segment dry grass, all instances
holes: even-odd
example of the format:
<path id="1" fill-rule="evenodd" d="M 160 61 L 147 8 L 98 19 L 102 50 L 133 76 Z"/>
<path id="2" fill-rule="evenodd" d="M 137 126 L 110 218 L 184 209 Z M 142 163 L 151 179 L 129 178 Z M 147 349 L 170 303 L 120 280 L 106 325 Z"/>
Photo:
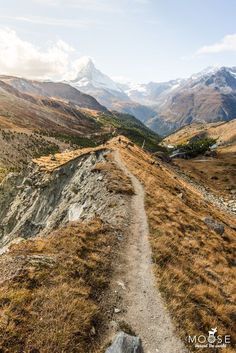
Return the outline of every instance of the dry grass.
<path id="1" fill-rule="evenodd" d="M 98 146 L 100 147 L 90 148 L 85 148 L 61 153 L 57 153 L 53 156 L 43 156 L 39 158 L 35 159 L 33 159 L 33 162 L 39 166 L 42 171 L 51 172 L 55 169 L 69 162 L 70 161 L 87 154 L 101 150 L 106 149 L 102 146 Z"/>
<path id="2" fill-rule="evenodd" d="M 175 164 L 176 164 L 188 175 L 208 188 L 216 194 L 224 196 L 230 196 L 231 199 L 234 196 L 229 194 L 231 190 L 235 189 L 236 181 L 236 152 L 231 152 L 225 153 L 223 148 L 221 150 L 218 154 L 217 158 L 210 158 L 202 157 L 190 160 L 185 160 L 181 159 L 175 160 Z M 205 159 L 206 161 L 201 161 L 201 159 Z"/>
<path id="3" fill-rule="evenodd" d="M 206 334 L 211 327 L 218 326 L 218 334 L 230 334 L 235 337 L 234 325 L 236 308 L 235 303 L 235 286 L 236 282 L 235 265 L 235 231 L 230 227 L 234 224 L 234 219 L 219 212 L 210 205 L 205 203 L 201 196 L 182 181 L 162 163 L 158 166 L 152 164 L 151 157 L 135 146 L 130 151 L 126 148 L 120 148 L 121 156 L 128 167 L 144 184 L 146 192 L 146 210 L 149 218 L 150 238 L 153 254 L 154 266 L 158 284 L 178 328 L 180 334 L 183 340 L 190 334 Z M 225 225 L 225 233 L 221 236 L 208 228 L 203 221 L 203 217 L 210 215 Z M 182 192 L 182 198 L 178 196 Z"/>
<path id="4" fill-rule="evenodd" d="M 103 310 L 101 310 L 101 301 L 109 282 L 111 271 L 111 262 L 114 257 L 114 251 L 115 237 L 109 228 L 96 219 L 89 224 L 74 224 L 56 231 L 46 238 L 38 238 L 33 241 L 25 241 L 11 248 L 10 254 L 4 255 L 7 259 L 10 255 L 17 265 L 18 258 L 24 258 L 25 264 L 7 281 L 3 281 L 0 286 L 0 351 L 12 353 L 28 352 L 35 353 L 58 353 L 62 352 L 75 353 L 95 352 L 104 321 Z"/>
<path id="5" fill-rule="evenodd" d="M 86 353 L 96 352 L 100 339 L 99 333 L 103 331 L 104 317 L 103 299 L 109 283 L 116 248 L 114 233 L 97 219 L 89 224 L 71 225 L 55 232 L 48 237 L 23 242 L 12 247 L 10 255 L 16 263 L 23 257 L 25 264 L 16 275 L 0 284 L 0 352 L 9 353 Z M 217 326 L 219 334 L 234 334 L 235 306 L 235 244 L 232 218 L 223 214 L 204 202 L 200 195 L 160 162 L 158 166 L 154 164 L 151 156 L 135 146 L 128 146 L 125 139 L 121 145 L 117 139 L 113 139 L 106 147 L 110 150 L 117 148 L 128 167 L 144 184 L 146 192 L 146 206 L 150 229 L 150 238 L 153 254 L 154 268 L 158 284 L 183 339 L 190 334 L 206 334 L 211 327 Z M 115 166 L 108 155 L 108 164 L 98 163 L 93 172 L 102 171 L 111 178 L 109 182 L 111 191 L 131 193 L 130 182 Z M 221 236 L 210 230 L 204 223 L 202 218 L 210 215 L 225 225 L 225 233 Z M 44 260 L 35 260 L 34 255 L 42 255 Z M 228 348 L 225 352 L 232 353 L 232 349 Z M 182 192 L 182 199 L 178 196 Z"/>
<path id="6" fill-rule="evenodd" d="M 103 163 L 101 162 L 96 164 L 92 171 L 95 172 L 102 172 L 106 174 L 107 183 L 107 187 L 110 192 L 114 192 L 122 194 L 128 194 L 130 195 L 134 194 L 134 190 L 132 184 L 130 180 L 116 165 L 113 160 L 112 155 L 113 154 L 111 154 L 106 157 L 107 161 Z"/>
<path id="7" fill-rule="evenodd" d="M 215 138 L 224 143 L 231 143 L 236 141 L 236 119 L 226 122 L 204 123 L 198 123 L 200 124 L 195 123 L 184 127 L 167 137 L 163 140 L 165 144 L 175 144 L 173 145 L 183 144 L 187 143 L 192 137 L 202 133 L 206 133 L 208 137 Z"/>

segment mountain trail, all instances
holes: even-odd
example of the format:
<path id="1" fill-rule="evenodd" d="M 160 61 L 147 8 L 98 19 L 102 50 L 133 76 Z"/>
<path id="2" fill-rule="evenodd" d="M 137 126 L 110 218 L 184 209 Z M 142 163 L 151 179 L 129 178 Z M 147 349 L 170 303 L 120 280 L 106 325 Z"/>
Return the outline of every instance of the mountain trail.
<path id="1" fill-rule="evenodd" d="M 114 158 L 117 165 L 130 179 L 134 188 L 135 194 L 132 198 L 130 211 L 131 221 L 127 242 L 123 251 L 121 260 L 116 270 L 114 282 L 115 280 L 117 294 L 120 299 L 118 311 L 116 315 L 115 319 L 125 322 L 142 340 L 145 353 L 184 353 L 186 350 L 182 342 L 177 336 L 169 314 L 166 308 L 162 298 L 155 284 L 155 279 L 152 267 L 152 259 L 151 250 L 148 237 L 149 231 L 147 218 L 145 210 L 144 201 L 145 192 L 141 183 L 127 168 L 121 159 L 118 151 L 114 151 Z"/>

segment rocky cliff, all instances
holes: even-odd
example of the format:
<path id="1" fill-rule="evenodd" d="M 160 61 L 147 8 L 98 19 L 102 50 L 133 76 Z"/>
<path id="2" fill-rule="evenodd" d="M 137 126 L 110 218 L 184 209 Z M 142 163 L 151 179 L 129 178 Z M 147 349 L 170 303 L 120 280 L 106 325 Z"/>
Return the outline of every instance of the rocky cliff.
<path id="1" fill-rule="evenodd" d="M 117 224 L 116 213 L 111 205 L 115 205 L 119 211 L 120 218 L 122 215 L 122 207 L 124 200 L 116 194 L 110 192 L 107 186 L 108 184 L 104 173 L 98 173 L 94 168 L 97 163 L 105 163 L 105 156 L 109 154 L 109 150 L 103 149 L 80 156 L 57 168 L 50 173 L 40 170 L 39 166 L 33 163 L 28 168 L 24 173 L 18 174 L 11 173 L 1 184 L 0 201 L 0 245 L 4 250 L 6 245 L 14 239 L 34 237 L 40 232 L 40 234 L 45 234 L 72 221 L 83 221 L 91 219 L 97 216 L 102 220 L 111 223 L 115 220 Z"/>

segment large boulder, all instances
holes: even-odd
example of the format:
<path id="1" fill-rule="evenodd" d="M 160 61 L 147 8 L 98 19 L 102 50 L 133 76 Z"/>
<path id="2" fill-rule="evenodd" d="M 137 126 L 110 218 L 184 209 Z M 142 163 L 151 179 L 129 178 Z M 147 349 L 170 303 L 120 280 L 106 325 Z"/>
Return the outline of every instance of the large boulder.
<path id="1" fill-rule="evenodd" d="M 143 350 L 141 341 L 139 337 L 129 335 L 123 332 L 119 332 L 116 336 L 111 346 L 107 349 L 105 353 L 143 353 Z"/>
<path id="2" fill-rule="evenodd" d="M 224 233 L 224 226 L 223 224 L 218 222 L 211 217 L 205 217 L 204 220 L 204 222 L 208 227 L 212 229 L 217 233 L 221 235 Z"/>

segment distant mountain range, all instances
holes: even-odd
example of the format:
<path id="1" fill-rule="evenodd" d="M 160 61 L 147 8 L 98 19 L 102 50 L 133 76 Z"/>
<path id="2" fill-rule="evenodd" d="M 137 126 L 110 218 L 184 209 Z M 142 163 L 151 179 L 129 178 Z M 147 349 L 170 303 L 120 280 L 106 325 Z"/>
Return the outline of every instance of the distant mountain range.
<path id="1" fill-rule="evenodd" d="M 193 75 L 187 79 L 178 79 L 160 83 L 152 82 L 145 84 L 136 84 L 132 82 L 119 83 L 114 81 L 97 69 L 91 59 L 87 58 L 83 58 L 80 63 L 78 73 L 75 79 L 68 83 L 84 92 L 93 96 L 103 105 L 109 108 L 134 115 L 155 131 L 162 135 L 166 135 L 174 131 L 187 124 L 194 122 L 203 122 L 226 121 L 230 120 L 236 117 L 236 67 L 230 68 L 225 67 L 217 68 L 208 68 L 197 74 Z"/>
<path id="2" fill-rule="evenodd" d="M 109 109 L 114 110 L 133 115 L 137 118 L 143 122 L 153 118 L 156 116 L 155 110 L 148 106 L 138 102 L 139 101 L 132 100 L 122 87 L 119 87 L 119 84 L 114 81 L 109 77 L 100 71 L 96 68 L 93 62 L 90 58 L 84 57 L 86 58 L 82 58 L 78 64 L 78 72 L 75 79 L 71 80 L 67 82 L 74 87 L 83 92 L 93 96 L 103 105 Z"/>
<path id="3" fill-rule="evenodd" d="M 192 123 L 206 122 L 227 121 L 234 119 L 236 116 L 236 68 L 229 68 L 224 67 L 205 70 L 185 80 L 178 80 L 173 83 L 172 87 L 166 89 L 156 97 L 156 103 L 151 107 L 156 111 L 158 116 L 148 121 L 147 125 L 161 134 L 166 135 L 180 128 L 185 125 Z"/>
<path id="4" fill-rule="evenodd" d="M 2 167 L 14 167 L 25 164 L 32 158 L 39 155 L 51 153 L 68 148 L 92 146 L 103 143 L 113 136 L 121 133 L 141 145 L 145 139 L 145 146 L 151 150 L 156 150 L 160 139 L 158 135 L 152 131 L 139 120 L 133 116 L 124 113 L 112 112 L 102 105 L 93 97 L 80 91 L 69 84 L 57 82 L 43 82 L 15 77 L 1 75 L 0 80 L 0 179 Z"/>
<path id="5" fill-rule="evenodd" d="M 57 131 L 62 123 L 66 129 L 72 129 L 75 134 L 81 133 L 81 124 L 76 120 L 75 115 L 85 114 L 80 111 L 76 113 L 75 110 L 86 109 L 106 114 L 115 114 L 114 111 L 132 115 L 158 134 L 165 136 L 186 125 L 193 123 L 206 122 L 228 121 L 236 118 L 236 67 L 208 68 L 186 79 L 178 79 L 160 83 L 152 82 L 145 84 L 138 84 L 131 82 L 116 82 L 96 68 L 91 58 L 82 58 L 78 64 L 78 70 L 74 79 L 66 82 L 45 82 L 7 76 L 0 76 L 0 88 L 18 97 L 41 105 L 53 108 L 60 107 L 60 113 L 57 118 Z M 66 113 L 72 114 L 72 119 L 63 120 L 61 113 Z M 44 127 L 46 122 L 41 122 Z M 50 124 L 56 124 L 54 120 Z M 71 125 L 73 120 L 73 129 Z"/>

